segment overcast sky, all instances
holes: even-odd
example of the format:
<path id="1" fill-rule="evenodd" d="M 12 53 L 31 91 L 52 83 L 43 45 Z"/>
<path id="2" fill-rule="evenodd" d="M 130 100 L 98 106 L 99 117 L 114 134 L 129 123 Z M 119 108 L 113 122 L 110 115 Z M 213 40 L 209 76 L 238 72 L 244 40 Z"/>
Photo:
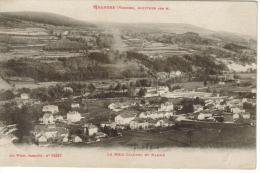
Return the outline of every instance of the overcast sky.
<path id="1" fill-rule="evenodd" d="M 168 1 L 160 2 L 152 1 L 154 2 L 144 1 L 105 1 L 95 0 L 97 1 L 89 0 L 0 0 L 0 11 L 40 11 L 56 13 L 64 15 L 81 20 L 92 21 L 124 22 L 126 22 L 170 23 L 184 23 L 191 24 L 213 30 L 218 31 L 226 31 L 235 33 L 239 33 L 247 35 L 256 36 L 257 26 L 257 6 L 255 2 L 219 2 L 183 1 L 172 2 Z M 138 10 L 95 10 L 92 5 L 104 5 L 134 6 L 136 7 L 141 6 L 158 7 L 158 6 L 167 7 L 171 10 L 164 11 Z"/>

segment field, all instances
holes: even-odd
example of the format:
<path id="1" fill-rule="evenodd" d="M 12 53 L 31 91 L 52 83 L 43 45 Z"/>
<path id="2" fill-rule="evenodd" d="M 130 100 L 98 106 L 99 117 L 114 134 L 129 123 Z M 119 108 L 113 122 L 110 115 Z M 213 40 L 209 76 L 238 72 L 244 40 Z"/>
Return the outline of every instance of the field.
<path id="1" fill-rule="evenodd" d="M 6 90 L 11 88 L 11 86 L 5 81 L 0 77 L 0 90 Z"/>
<path id="2" fill-rule="evenodd" d="M 176 85 L 179 85 L 183 87 L 184 89 L 191 90 L 199 88 L 204 87 L 203 82 L 185 82 L 181 83 L 176 83 Z"/>
<path id="3" fill-rule="evenodd" d="M 88 116 L 85 118 L 90 122 L 94 124 L 102 122 L 107 122 L 109 119 L 110 118 L 114 117 L 115 115 L 109 108 L 108 110 L 108 106 L 111 102 L 112 101 L 102 100 L 96 100 L 93 102 L 87 102 Z"/>
<path id="4" fill-rule="evenodd" d="M 255 135 L 256 129 L 253 127 L 249 127 L 246 129 L 236 129 L 238 133 L 234 133 L 234 129 L 232 130 L 223 130 L 219 133 L 219 129 L 202 129 L 192 130 L 192 135 L 190 135 L 190 129 L 174 129 L 174 128 L 166 130 L 156 130 L 152 132 L 146 131 L 125 131 L 122 137 L 113 138 L 97 143 L 90 144 L 90 146 L 101 147 L 111 147 L 111 146 L 136 148 L 147 149 L 153 149 L 169 147 L 196 147 L 200 148 L 217 147 L 217 148 L 228 147 L 234 148 L 239 147 L 243 147 L 248 148 L 255 147 Z"/>

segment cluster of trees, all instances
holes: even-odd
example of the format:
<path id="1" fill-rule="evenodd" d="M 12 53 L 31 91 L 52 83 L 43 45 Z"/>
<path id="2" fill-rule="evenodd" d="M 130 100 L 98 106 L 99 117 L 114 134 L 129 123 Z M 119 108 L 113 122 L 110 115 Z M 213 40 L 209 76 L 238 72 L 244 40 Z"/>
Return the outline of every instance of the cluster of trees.
<path id="1" fill-rule="evenodd" d="M 22 142 L 24 141 L 24 137 L 30 136 L 31 134 L 31 132 L 34 126 L 34 122 L 38 121 L 38 120 L 41 115 L 41 107 L 38 105 L 31 106 L 27 105 L 25 105 L 20 108 L 19 108 L 15 102 L 10 102 L 12 103 L 6 103 L 0 110 L 0 121 L 7 125 L 13 125 L 15 124 L 17 129 L 14 133 L 14 135 L 16 135 L 18 139 L 18 142 Z"/>
<path id="2" fill-rule="evenodd" d="M 124 91 L 120 92 L 116 91 L 106 91 L 108 92 L 100 91 L 102 92 L 98 92 L 94 94 L 93 94 L 90 96 L 89 97 L 90 99 L 103 98 L 109 98 L 124 97 L 128 97 L 129 95 L 128 91 Z"/>
<path id="3" fill-rule="evenodd" d="M 125 91 L 129 88 L 128 87 L 126 84 L 122 84 L 118 82 L 116 85 L 110 85 L 109 90 L 121 91 L 121 90 Z"/>
<path id="4" fill-rule="evenodd" d="M 130 59 L 135 59 L 139 61 L 147 67 L 153 71 L 158 72 L 166 72 L 177 71 L 177 70 L 188 73 L 191 72 L 195 72 L 199 70 L 199 74 L 207 75 L 212 74 L 220 74 L 222 71 L 227 69 L 227 67 L 222 63 L 217 63 L 215 62 L 215 58 L 202 54 L 180 55 L 173 55 L 173 56 L 162 59 L 158 58 L 154 60 L 150 59 L 145 55 L 139 53 L 131 52 L 127 52 L 127 57 Z M 194 70 L 194 67 L 196 67 L 196 70 Z"/>
<path id="5" fill-rule="evenodd" d="M 152 83 L 152 81 L 148 79 L 138 79 L 140 80 L 136 80 L 135 85 L 137 87 L 151 87 Z"/>
<path id="6" fill-rule="evenodd" d="M 196 44 L 207 45 L 215 43 L 212 40 L 201 37 L 200 37 L 198 33 L 190 32 L 185 32 L 187 33 L 179 34 L 175 34 L 171 35 L 170 42 L 174 44 Z"/>
<path id="7" fill-rule="evenodd" d="M 6 62 L 2 62 L 2 66 L 6 69 L 2 71 L 5 76 L 10 76 L 29 77 L 34 79 L 37 81 L 71 81 L 92 79 L 101 78 L 108 78 L 108 72 L 106 68 L 101 65 L 110 62 L 108 55 L 101 53 L 93 53 L 85 57 L 68 58 L 68 59 L 63 58 L 58 60 L 57 62 L 49 63 L 45 63 L 44 61 L 40 61 L 33 59 L 26 58 L 22 59 L 16 59 L 18 60 L 13 59 Z"/>
<path id="8" fill-rule="evenodd" d="M 112 35 L 108 34 L 102 34 L 98 36 L 96 40 L 97 44 L 100 48 L 111 48 L 111 47 L 113 44 L 114 43 L 114 39 Z"/>
<path id="9" fill-rule="evenodd" d="M 9 100 L 14 98 L 15 96 L 15 94 L 10 90 L 6 90 L 2 92 L 0 92 L 0 101 Z"/>
<path id="10" fill-rule="evenodd" d="M 224 45 L 223 48 L 236 52 L 240 52 L 244 49 L 247 49 L 247 47 L 239 45 L 232 43 L 228 43 Z"/>
<path id="11" fill-rule="evenodd" d="M 176 44 L 181 45 L 186 44 L 190 44 L 211 45 L 215 43 L 214 41 L 206 38 L 201 37 L 198 33 L 191 32 L 181 33 L 183 34 L 168 33 L 170 34 L 164 33 L 143 33 L 145 32 L 138 33 L 137 34 L 136 31 L 133 33 L 127 33 L 128 36 L 136 38 L 145 38 L 146 40 L 151 41 L 169 44 Z"/>
<path id="12" fill-rule="evenodd" d="M 118 131 L 115 129 L 105 126 L 102 128 L 101 127 L 101 131 L 111 137 L 115 137 L 118 136 Z"/>
<path id="13" fill-rule="evenodd" d="M 198 104 L 203 106 L 205 105 L 205 101 L 204 100 L 199 98 L 199 97 L 194 98 L 196 99 L 191 99 L 185 98 L 182 100 L 181 101 L 179 105 L 182 105 L 182 109 L 180 110 L 176 109 L 177 113 L 184 114 L 188 113 L 192 113 L 194 112 L 194 108 L 193 105 L 197 105 Z"/>
<path id="14" fill-rule="evenodd" d="M 58 50 L 65 51 L 65 50 L 68 51 L 76 51 L 83 50 L 87 48 L 87 44 L 86 43 L 82 43 L 77 41 L 73 41 L 65 39 L 61 39 L 63 40 L 58 40 L 55 42 L 51 42 L 42 49 L 50 51 Z"/>
<path id="15" fill-rule="evenodd" d="M 60 84 L 57 84 L 53 86 L 51 86 L 47 88 L 42 87 L 33 89 L 23 88 L 19 89 L 19 93 L 26 93 L 30 94 L 30 97 L 34 99 L 40 100 L 40 101 L 44 102 L 49 101 L 47 102 L 52 102 L 58 99 L 65 97 L 67 97 L 85 94 L 87 92 L 92 92 L 95 90 L 95 86 L 91 83 L 88 84 L 84 83 L 77 83 L 72 82 L 74 83 L 69 83 L 64 85 Z"/>
<path id="16" fill-rule="evenodd" d="M 244 104 L 243 102 L 243 107 L 246 111 L 250 113 L 252 119 L 255 119 L 256 117 L 256 106 L 253 105 L 253 104 L 246 102 Z"/>
<path id="17" fill-rule="evenodd" d="M 149 103 L 152 105 L 159 105 L 163 103 L 168 102 L 169 99 L 165 97 L 158 97 L 160 98 L 156 98 L 149 100 Z"/>

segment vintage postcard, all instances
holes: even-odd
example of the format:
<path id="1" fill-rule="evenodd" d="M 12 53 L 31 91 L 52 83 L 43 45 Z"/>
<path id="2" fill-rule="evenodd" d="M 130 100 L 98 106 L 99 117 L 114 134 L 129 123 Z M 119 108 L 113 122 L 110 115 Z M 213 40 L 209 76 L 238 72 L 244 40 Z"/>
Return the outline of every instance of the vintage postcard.
<path id="1" fill-rule="evenodd" d="M 0 0 L 0 166 L 84 167 L 149 168 L 255 169 L 256 165 L 256 76 L 257 42 L 257 2 L 251 1 L 130 1 L 68 0 Z"/>

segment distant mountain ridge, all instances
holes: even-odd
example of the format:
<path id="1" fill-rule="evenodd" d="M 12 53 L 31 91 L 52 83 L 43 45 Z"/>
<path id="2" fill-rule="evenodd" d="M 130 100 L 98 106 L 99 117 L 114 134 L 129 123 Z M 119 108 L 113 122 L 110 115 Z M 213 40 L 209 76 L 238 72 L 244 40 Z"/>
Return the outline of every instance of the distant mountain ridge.
<path id="1" fill-rule="evenodd" d="M 124 29 L 124 28 L 129 29 L 140 30 L 154 32 L 158 32 L 158 31 L 170 33 L 182 34 L 188 32 L 192 32 L 197 33 L 203 36 L 208 36 L 219 39 L 224 39 L 228 41 L 241 42 L 246 42 L 250 40 L 256 41 L 256 38 L 251 36 L 247 36 L 229 32 L 215 31 L 189 24 L 179 23 L 114 23 L 90 22 L 78 20 L 73 18 L 58 14 L 46 12 L 22 11 L 20 12 L 0 12 L 0 23 L 3 27 L 5 22 L 9 21 L 19 21 L 19 20 L 35 22 L 44 24 L 48 24 L 60 26 L 94 26 L 104 25 L 115 26 Z"/>
<path id="2" fill-rule="evenodd" d="M 4 22 L 4 20 L 21 20 L 46 24 L 65 26 L 94 26 L 93 24 L 83 21 L 78 20 L 65 16 L 53 13 L 41 12 L 34 12 L 25 11 L 21 12 L 0 12 L 0 22 Z"/>

